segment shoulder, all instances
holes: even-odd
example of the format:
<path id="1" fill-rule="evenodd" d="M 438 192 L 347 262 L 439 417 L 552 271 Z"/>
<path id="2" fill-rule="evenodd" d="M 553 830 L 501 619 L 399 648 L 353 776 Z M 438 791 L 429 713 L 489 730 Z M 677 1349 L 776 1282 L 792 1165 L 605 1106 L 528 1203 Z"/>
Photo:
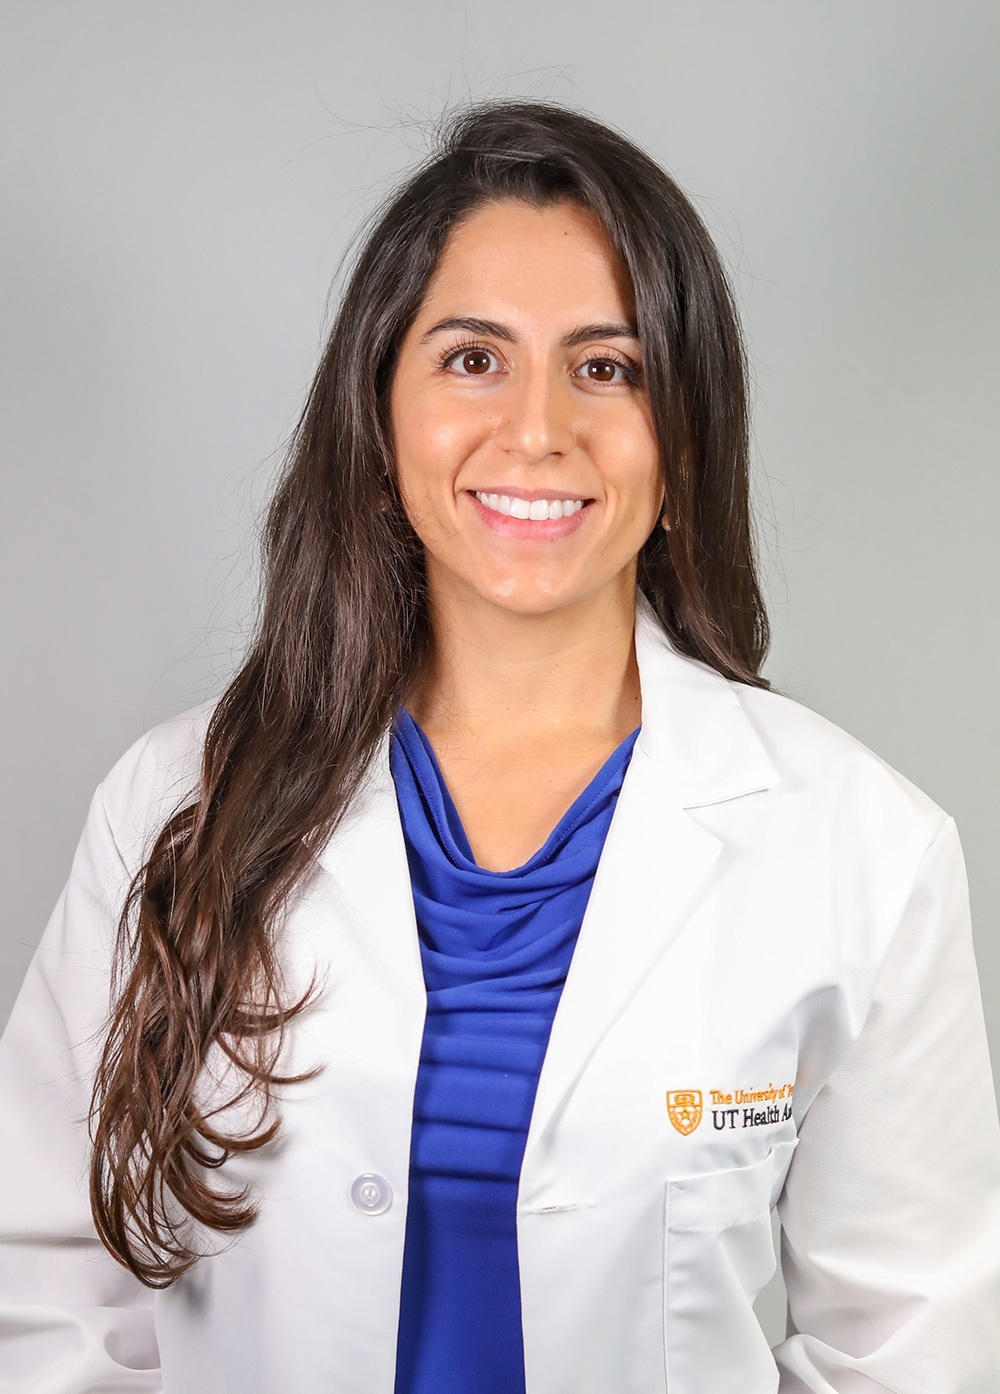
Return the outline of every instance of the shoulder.
<path id="1" fill-rule="evenodd" d="M 807 800 L 828 810 L 832 818 L 846 817 L 855 821 L 860 832 L 867 826 L 883 835 L 891 825 L 924 846 L 936 837 L 951 816 L 924 790 L 851 733 L 802 702 L 781 692 L 726 680 L 779 775 L 783 791 L 789 799 Z"/>
<path id="2" fill-rule="evenodd" d="M 927 793 L 860 740 L 801 701 L 770 688 L 758 687 L 727 677 L 700 659 L 680 653 L 643 596 L 636 610 L 636 651 L 643 696 L 643 724 L 650 726 L 645 748 L 652 751 L 664 774 L 681 788 L 686 808 L 722 804 L 738 796 L 767 790 L 767 824 L 793 844 L 855 849 L 861 855 L 877 859 L 897 849 L 902 865 L 913 860 L 937 835 L 950 817 Z M 755 806 L 754 818 L 765 806 Z"/>
<path id="3" fill-rule="evenodd" d="M 94 799 L 107 823 L 122 860 L 133 867 L 139 864 L 167 819 L 194 798 L 198 791 L 206 731 L 218 699 L 212 698 L 152 727 L 127 748 L 100 783 Z"/>
<path id="4" fill-rule="evenodd" d="M 206 702 L 150 729 L 123 752 L 93 793 L 63 891 L 45 929 L 30 972 L 31 982 L 45 982 L 46 1000 L 58 1000 L 65 1021 L 73 1020 L 80 1028 L 74 1039 L 83 1041 L 103 1018 L 107 1005 L 107 977 L 120 916 L 134 878 L 170 815 L 191 801 L 198 788 L 204 737 L 215 702 Z"/>

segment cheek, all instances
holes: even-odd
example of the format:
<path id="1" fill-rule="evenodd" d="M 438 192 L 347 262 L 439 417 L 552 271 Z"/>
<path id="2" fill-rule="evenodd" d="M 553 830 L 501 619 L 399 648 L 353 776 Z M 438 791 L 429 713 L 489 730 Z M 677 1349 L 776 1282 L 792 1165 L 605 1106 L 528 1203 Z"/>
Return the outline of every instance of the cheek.
<path id="1" fill-rule="evenodd" d="M 605 456 L 607 463 L 607 475 L 621 501 L 625 504 L 624 515 L 637 524 L 659 509 L 663 491 L 663 482 L 656 440 L 640 424 L 621 431 L 613 440 L 609 440 Z"/>
<path id="2" fill-rule="evenodd" d="M 461 455 L 453 420 L 447 422 L 426 409 L 400 417 L 397 423 L 396 452 L 398 483 L 404 506 L 412 527 L 428 552 L 434 555 L 440 551 L 455 534 L 456 494 L 455 485 L 456 463 L 461 461 Z"/>
<path id="3" fill-rule="evenodd" d="M 418 496 L 450 485 L 455 475 L 475 448 L 478 437 L 475 423 L 453 408 L 426 403 L 421 406 L 399 414 L 394 426 L 394 435 L 401 487 L 407 495 Z"/>
<path id="4" fill-rule="evenodd" d="M 653 424 L 646 411 L 635 404 L 622 404 L 617 413 L 608 412 L 595 422 L 588 434 L 587 445 L 599 458 L 610 475 L 618 475 L 621 480 L 634 487 L 639 480 L 657 472 L 658 446 Z"/>

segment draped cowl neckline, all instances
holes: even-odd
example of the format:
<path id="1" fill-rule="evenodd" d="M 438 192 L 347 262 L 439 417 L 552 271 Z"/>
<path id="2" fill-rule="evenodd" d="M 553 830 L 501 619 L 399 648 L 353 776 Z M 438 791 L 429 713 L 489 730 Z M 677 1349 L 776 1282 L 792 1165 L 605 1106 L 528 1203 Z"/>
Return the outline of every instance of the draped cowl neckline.
<path id="1" fill-rule="evenodd" d="M 442 953 L 454 952 L 465 958 L 493 960 L 507 953 L 539 903 L 590 881 L 596 868 L 613 804 L 640 728 L 636 728 L 614 751 L 560 819 L 540 848 L 520 866 L 502 871 L 483 868 L 477 862 L 430 741 L 416 720 L 404 707 L 397 715 L 391 754 L 392 771 L 401 808 L 416 900 L 434 906 L 434 913 L 421 928 L 426 949 Z"/>

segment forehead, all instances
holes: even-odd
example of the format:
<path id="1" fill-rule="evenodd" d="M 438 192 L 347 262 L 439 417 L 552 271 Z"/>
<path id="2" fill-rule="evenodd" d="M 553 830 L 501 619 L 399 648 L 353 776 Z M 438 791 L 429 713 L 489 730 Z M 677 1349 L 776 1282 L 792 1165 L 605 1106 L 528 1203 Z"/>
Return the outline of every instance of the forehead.
<path id="1" fill-rule="evenodd" d="M 479 205 L 451 231 L 428 286 L 419 317 L 447 309 L 468 311 L 472 300 L 478 309 L 510 312 L 522 307 L 574 318 L 579 310 L 624 314 L 635 307 L 630 278 L 602 223 L 593 213 L 566 199 L 540 209 L 519 201 L 509 200 Z"/>

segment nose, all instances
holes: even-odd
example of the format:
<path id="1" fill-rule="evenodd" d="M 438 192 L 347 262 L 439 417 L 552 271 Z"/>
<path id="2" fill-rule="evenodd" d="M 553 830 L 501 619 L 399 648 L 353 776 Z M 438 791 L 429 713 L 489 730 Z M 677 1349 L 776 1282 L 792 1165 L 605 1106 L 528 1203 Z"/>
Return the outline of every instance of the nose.
<path id="1" fill-rule="evenodd" d="M 510 375 L 504 394 L 503 416 L 497 432 L 497 442 L 500 447 L 523 458 L 529 464 L 539 463 L 552 455 L 565 455 L 571 450 L 574 442 L 570 383 L 563 380 L 557 368 L 539 363 L 526 366 Z"/>

